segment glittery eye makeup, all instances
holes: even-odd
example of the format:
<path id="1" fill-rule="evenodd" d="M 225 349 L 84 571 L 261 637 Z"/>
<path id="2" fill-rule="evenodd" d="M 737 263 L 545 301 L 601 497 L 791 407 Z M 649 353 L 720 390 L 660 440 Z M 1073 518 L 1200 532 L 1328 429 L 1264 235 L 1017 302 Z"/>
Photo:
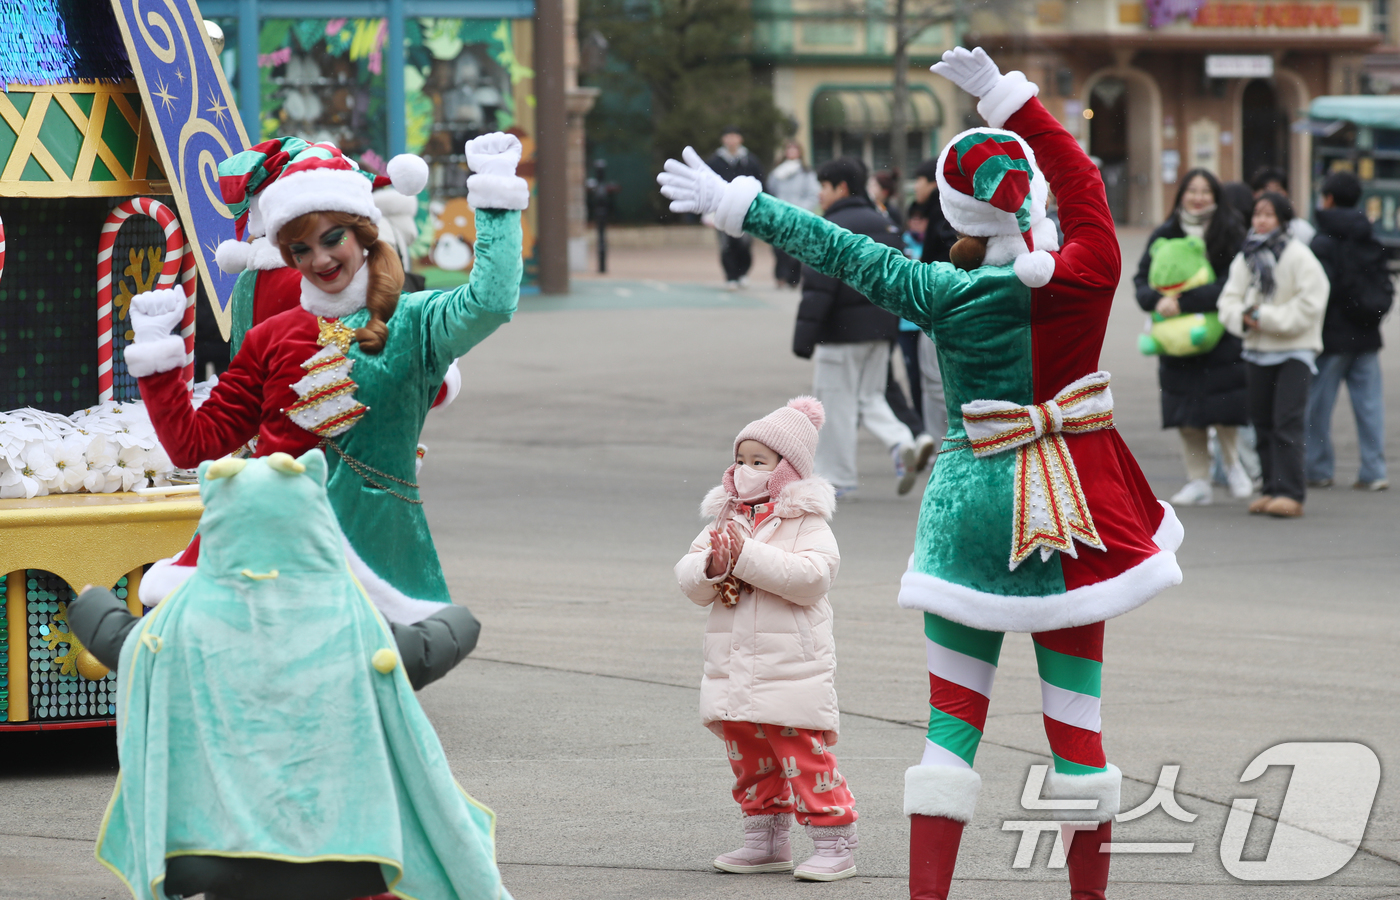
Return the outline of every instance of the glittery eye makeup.
<path id="1" fill-rule="evenodd" d="M 348 237 L 348 231 L 344 228 L 337 228 L 325 233 L 321 238 L 321 245 L 327 248 L 331 248 L 344 244 Z"/>

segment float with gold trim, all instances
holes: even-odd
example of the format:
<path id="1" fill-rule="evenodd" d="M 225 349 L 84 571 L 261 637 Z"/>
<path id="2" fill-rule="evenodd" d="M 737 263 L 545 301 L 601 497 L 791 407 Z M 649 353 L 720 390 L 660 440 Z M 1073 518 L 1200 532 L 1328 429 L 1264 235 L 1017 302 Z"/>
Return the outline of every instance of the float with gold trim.
<path id="1" fill-rule="evenodd" d="M 204 25 L 192 0 L 163 5 L 136 20 L 134 0 L 79 3 L 68 0 L 4 0 L 0 13 L 0 222 L 0 412 L 0 470 L 0 729 L 66 728 L 110 724 L 115 711 L 112 681 L 67 626 L 67 607 L 75 588 L 90 583 L 111 587 L 136 610 L 138 585 L 144 566 L 185 546 L 202 512 L 196 494 L 179 492 L 178 475 L 160 446 L 124 359 L 132 338 L 131 297 L 152 288 L 174 288 L 184 300 L 179 325 L 182 384 L 193 389 L 195 302 L 207 302 L 225 330 L 233 278 L 211 267 L 215 245 L 234 235 L 233 220 L 217 197 L 215 164 L 248 145 Z"/>

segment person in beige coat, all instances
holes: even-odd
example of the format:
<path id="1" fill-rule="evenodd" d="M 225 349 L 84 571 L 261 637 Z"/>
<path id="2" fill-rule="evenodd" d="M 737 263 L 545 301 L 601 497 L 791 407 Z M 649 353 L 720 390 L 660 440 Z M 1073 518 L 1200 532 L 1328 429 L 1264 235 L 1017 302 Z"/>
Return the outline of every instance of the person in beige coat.
<path id="1" fill-rule="evenodd" d="M 1243 339 L 1242 355 L 1247 365 L 1248 411 L 1256 432 L 1263 479 L 1262 495 L 1250 504 L 1249 511 L 1282 518 L 1302 516 L 1306 490 L 1304 459 L 1307 403 L 1317 355 L 1323 348 L 1322 325 L 1331 288 L 1326 273 L 1307 245 L 1290 236 L 1289 225 L 1295 215 L 1290 201 L 1279 193 L 1265 193 L 1256 200 L 1251 231 L 1240 254 L 1233 261 L 1217 302 L 1219 319 L 1227 330 Z"/>
<path id="2" fill-rule="evenodd" d="M 680 588 L 696 604 L 710 608 L 703 646 L 704 663 L 700 707 L 702 722 L 723 739 L 736 779 L 732 792 L 744 815 L 745 846 L 714 859 L 718 870 L 741 874 L 793 871 L 798 880 L 831 881 L 854 876 L 857 810 L 830 748 L 838 741 L 839 717 L 834 682 L 836 661 L 828 592 L 839 568 L 839 551 L 828 521 L 836 508 L 834 486 L 812 474 L 818 431 L 825 416 L 819 400 L 801 397 L 744 428 L 734 441 L 735 462 L 701 504 L 702 514 L 714 520 L 695 540 L 675 569 Z M 806 827 L 816 846 L 816 855 L 794 870 L 789 832 L 795 818 Z"/>

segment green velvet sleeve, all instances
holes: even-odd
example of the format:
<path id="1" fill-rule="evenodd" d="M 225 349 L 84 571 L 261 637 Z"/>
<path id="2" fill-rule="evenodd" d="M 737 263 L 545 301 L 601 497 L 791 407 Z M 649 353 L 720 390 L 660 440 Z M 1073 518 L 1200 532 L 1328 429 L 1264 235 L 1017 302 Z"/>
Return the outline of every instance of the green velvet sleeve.
<path id="1" fill-rule="evenodd" d="M 857 235 L 825 219 L 766 194 L 759 194 L 749 209 L 744 222 L 745 231 L 781 249 L 820 272 L 850 285 L 881 307 L 908 320 L 928 332 L 946 299 L 970 283 L 967 273 L 947 263 L 924 263 L 908 258 L 900 250 L 879 243 L 867 236 Z"/>
<path id="2" fill-rule="evenodd" d="M 517 308 L 523 271 L 521 213 L 515 210 L 479 209 L 475 214 L 477 233 L 474 264 L 468 283 L 450 291 L 439 292 L 424 304 L 424 323 L 427 342 L 427 357 L 436 368 L 445 370 L 452 360 L 464 354 L 512 318 Z"/>

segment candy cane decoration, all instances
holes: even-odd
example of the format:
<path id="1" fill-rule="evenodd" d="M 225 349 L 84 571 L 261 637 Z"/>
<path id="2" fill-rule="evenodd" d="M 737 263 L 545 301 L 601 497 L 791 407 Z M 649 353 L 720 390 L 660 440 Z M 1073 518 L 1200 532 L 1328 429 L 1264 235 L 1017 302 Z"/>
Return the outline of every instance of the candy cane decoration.
<path id="1" fill-rule="evenodd" d="M 134 198 L 124 202 L 113 209 L 102 226 L 98 248 L 98 373 L 99 401 L 111 400 L 113 393 L 112 352 L 112 292 L 111 257 L 116 236 L 124 222 L 133 215 L 143 215 L 154 219 L 164 231 L 166 244 L 162 271 L 157 281 L 156 288 L 172 288 L 178 279 L 188 299 L 180 331 L 185 343 L 186 356 L 183 374 L 188 385 L 193 386 L 194 368 L 193 364 L 196 273 L 194 254 L 188 251 L 185 238 L 176 215 L 164 204 L 149 198 Z"/>

